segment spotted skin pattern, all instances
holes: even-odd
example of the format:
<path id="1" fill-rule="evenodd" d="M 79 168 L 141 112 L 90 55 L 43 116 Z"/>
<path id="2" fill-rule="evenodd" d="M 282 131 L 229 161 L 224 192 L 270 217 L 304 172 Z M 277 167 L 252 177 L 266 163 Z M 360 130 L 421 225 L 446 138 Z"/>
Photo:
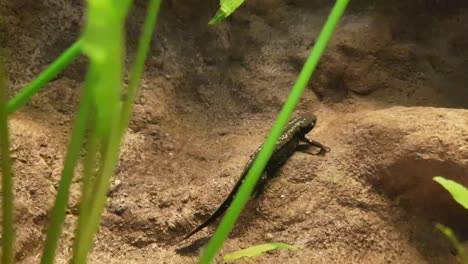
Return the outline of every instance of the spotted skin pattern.
<path id="1" fill-rule="evenodd" d="M 274 177 L 276 172 L 298 148 L 300 142 L 303 142 L 309 145 L 314 146 L 321 150 L 317 153 L 312 154 L 321 154 L 329 151 L 329 148 L 315 141 L 306 138 L 305 135 L 315 127 L 317 119 L 314 115 L 307 113 L 299 115 L 290 121 L 289 121 L 282 134 L 277 141 L 272 155 L 254 189 L 254 197 L 257 198 L 264 189 L 266 183 Z M 253 163 L 257 157 L 263 146 L 263 143 L 250 157 L 238 181 L 223 203 L 219 206 L 217 210 L 200 225 L 184 237 L 182 240 L 185 240 L 217 220 L 227 209 L 233 200 L 250 169 Z"/>

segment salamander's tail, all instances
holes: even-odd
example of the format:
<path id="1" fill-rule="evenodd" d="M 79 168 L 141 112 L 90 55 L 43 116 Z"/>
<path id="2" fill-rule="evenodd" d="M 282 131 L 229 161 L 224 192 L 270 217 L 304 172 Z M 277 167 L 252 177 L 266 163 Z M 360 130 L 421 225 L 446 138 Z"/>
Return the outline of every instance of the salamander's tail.
<path id="1" fill-rule="evenodd" d="M 215 212 L 200 225 L 196 228 L 181 239 L 180 242 L 181 242 L 187 239 L 199 231 L 206 227 L 213 222 L 221 215 L 223 214 L 226 209 L 229 205 L 230 204 L 226 205 L 227 201 L 229 203 L 231 202 L 228 200 L 226 200 Z"/>
<path id="2" fill-rule="evenodd" d="M 211 216 L 207 218 L 204 222 L 188 234 L 179 242 L 181 242 L 190 237 L 196 233 L 209 225 L 217 219 L 222 215 L 224 214 L 224 213 L 230 205 L 234 197 L 238 190 L 240 185 L 243 182 L 239 181 L 233 189 L 226 199 Z"/>
<path id="3" fill-rule="evenodd" d="M 234 198 L 246 175 L 249 170 L 252 163 L 252 158 L 251 158 L 248 163 L 246 167 L 245 167 L 240 179 L 238 181 L 225 200 L 211 216 L 207 218 L 204 222 L 188 234 L 179 242 L 181 242 L 190 237 L 199 231 L 206 227 L 213 222 L 222 215 L 224 214 L 224 213 L 231 204 Z"/>

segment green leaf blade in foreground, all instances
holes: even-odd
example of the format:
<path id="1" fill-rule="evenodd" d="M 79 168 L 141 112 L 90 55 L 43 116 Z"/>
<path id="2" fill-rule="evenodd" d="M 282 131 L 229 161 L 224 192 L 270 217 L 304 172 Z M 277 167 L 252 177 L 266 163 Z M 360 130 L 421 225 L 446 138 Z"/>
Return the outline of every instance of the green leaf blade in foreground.
<path id="1" fill-rule="evenodd" d="M 80 102 L 77 115 L 76 115 L 72 132 L 71 139 L 68 146 L 60 181 L 54 205 L 51 212 L 51 216 L 46 236 L 45 246 L 43 250 L 43 254 L 41 260 L 41 264 L 50 264 L 54 263 L 58 241 L 62 232 L 62 225 L 65 219 L 66 208 L 69 200 L 70 190 L 75 168 L 79 158 L 82 144 L 85 138 L 85 133 L 87 126 L 90 109 L 92 100 L 91 95 L 91 91 L 85 89 Z"/>
<path id="2" fill-rule="evenodd" d="M 456 249 L 461 259 L 463 264 L 468 264 L 468 255 L 465 249 L 461 243 L 459 241 L 451 229 L 445 226 L 440 224 L 436 224 L 436 228 L 440 230 L 452 243 Z"/>
<path id="3" fill-rule="evenodd" d="M 292 245 L 291 245 L 284 243 L 265 243 L 267 244 L 263 244 L 254 246 L 234 252 L 225 256 L 224 259 L 227 262 L 231 262 L 238 259 L 246 257 L 247 258 L 251 258 L 262 255 L 268 251 L 270 251 L 276 249 L 285 249 L 294 250 L 302 248 L 302 246 Z"/>
<path id="4" fill-rule="evenodd" d="M 220 0 L 220 7 L 216 14 L 215 15 L 209 22 L 209 24 L 215 24 L 221 21 L 233 13 L 245 0 Z"/>
<path id="5" fill-rule="evenodd" d="M 120 98 L 122 90 L 124 39 L 124 27 L 128 6 L 126 1 L 119 4 L 111 0 L 87 0 L 87 19 L 83 35 L 83 51 L 90 60 L 87 77 L 93 81 L 85 82 L 85 90 L 91 92 L 92 104 L 95 116 L 92 132 L 98 146 L 102 149 L 100 167 L 94 181 L 89 197 L 83 196 L 81 203 L 90 203 L 86 213 L 80 213 L 77 241 L 73 248 L 73 254 L 72 263 L 81 264 L 87 262 L 88 253 L 92 249 L 94 235 L 98 230 L 102 212 L 106 201 L 106 194 L 120 148 L 119 140 Z M 86 182 L 90 180 L 88 174 Z"/>
<path id="6" fill-rule="evenodd" d="M 162 0 L 149 0 L 148 11 L 143 27 L 143 30 L 140 36 L 139 41 L 139 45 L 137 51 L 136 59 L 131 72 L 130 79 L 128 87 L 128 92 L 127 97 L 124 101 L 122 106 L 121 123 L 121 128 L 120 128 L 122 135 L 125 133 L 125 129 L 128 127 L 133 105 L 138 91 L 138 89 L 144 69 L 145 60 L 149 51 L 151 42 L 153 35 L 154 30 L 157 23 L 161 5 Z"/>
<path id="7" fill-rule="evenodd" d="M 14 263 L 14 244 L 15 240 L 14 221 L 13 186 L 13 176 L 10 152 L 7 105 L 8 93 L 6 71 L 2 58 L 0 58 L 0 85 L 0 164 L 1 181 L 2 199 L 2 250 L 1 263 L 8 264 Z"/>
<path id="8" fill-rule="evenodd" d="M 111 128 L 106 135 L 107 141 L 103 142 L 105 147 L 102 151 L 103 155 L 103 160 L 93 183 L 93 188 L 92 195 L 89 199 L 90 209 L 85 219 L 83 219 L 82 228 L 78 232 L 82 233 L 74 249 L 73 263 L 81 264 L 86 262 L 88 253 L 92 248 L 93 237 L 99 227 L 100 219 L 106 203 L 110 180 L 113 175 L 114 169 L 118 159 L 121 142 L 128 126 L 130 116 L 133 102 L 138 90 L 138 85 L 144 69 L 144 62 L 149 49 L 150 44 L 159 12 L 161 0 L 150 0 L 148 11 L 137 51 L 137 57 L 131 74 L 128 95 L 120 108 L 109 112 L 115 114 L 109 127 Z M 120 83 L 121 75 L 115 73 L 115 68 L 107 67 L 98 72 L 101 76 L 110 76 L 113 78 L 118 78 Z M 119 50 L 123 49 L 123 24 L 119 26 L 121 31 L 117 32 L 113 32 L 115 36 L 109 39 L 118 39 L 121 41 Z M 96 38 L 97 49 L 102 44 L 102 48 L 105 47 L 105 41 L 100 42 L 101 39 Z M 119 63 L 120 67 L 123 65 L 123 60 L 113 58 L 114 63 Z M 111 87 L 117 86 L 117 82 L 111 83 L 108 82 L 106 86 Z M 105 56 L 109 63 L 110 56 Z M 88 199 L 81 201 L 86 203 Z M 103 50 L 108 52 L 107 48 Z"/>
<path id="9" fill-rule="evenodd" d="M 466 209 L 468 209 L 468 189 L 462 185 L 454 181 L 438 176 L 437 176 L 432 179 L 437 182 L 448 191 L 455 201 L 459 203 L 461 205 Z"/>
<path id="10" fill-rule="evenodd" d="M 120 103 L 121 89 L 121 84 L 123 72 L 122 59 L 123 61 L 123 45 L 124 39 L 123 30 L 123 26 L 125 22 L 126 12 L 121 12 L 120 7 L 110 0 L 87 0 L 87 21 L 83 33 L 83 51 L 88 57 L 96 78 L 95 82 L 92 83 L 93 105 L 96 109 L 96 116 L 98 125 L 95 130 L 103 138 L 107 137 L 110 133 L 110 125 L 115 117 Z"/>

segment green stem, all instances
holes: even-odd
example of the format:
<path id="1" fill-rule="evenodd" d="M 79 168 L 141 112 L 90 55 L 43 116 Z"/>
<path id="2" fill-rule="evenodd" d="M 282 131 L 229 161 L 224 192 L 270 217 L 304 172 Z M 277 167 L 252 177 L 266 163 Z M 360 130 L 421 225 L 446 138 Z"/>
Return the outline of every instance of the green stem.
<path id="1" fill-rule="evenodd" d="M 161 0 L 151 0 L 149 3 L 147 16 L 143 27 L 143 31 L 140 36 L 135 63 L 132 71 L 128 89 L 128 95 L 125 101 L 123 102 L 121 123 L 120 128 L 122 134 L 128 126 L 128 125 L 132 108 L 138 89 L 139 84 L 143 71 L 145 59 L 146 59 L 151 41 L 154 30 L 159 13 L 161 2 Z"/>
<path id="2" fill-rule="evenodd" d="M 229 207 L 218 228 L 204 251 L 199 263 L 203 264 L 207 264 L 212 261 L 230 232 L 249 198 L 258 179 L 261 173 L 264 169 L 273 152 L 275 143 L 279 137 L 298 103 L 303 92 L 312 75 L 327 44 L 333 32 L 349 1 L 350 0 L 338 0 L 321 32 L 315 45 L 299 76 L 278 117 L 257 158 L 251 168 L 244 183 L 240 187 L 239 191 L 230 207 Z"/>
<path id="3" fill-rule="evenodd" d="M 90 200 L 92 204 L 89 209 L 88 216 L 81 232 L 80 241 L 80 245 L 76 251 L 76 256 L 73 263 L 80 264 L 86 263 L 87 256 L 93 245 L 93 239 L 94 235 L 98 230 L 101 216 L 105 206 L 111 178 L 113 174 L 114 168 L 119 155 L 119 147 L 120 149 L 119 138 L 120 133 L 118 129 L 120 124 L 116 118 L 108 121 L 111 122 L 111 133 L 106 143 L 107 148 L 104 154 L 104 161 L 102 164 L 102 170 L 97 173 L 95 180 L 93 183 L 93 190 Z"/>
<path id="4" fill-rule="evenodd" d="M 14 247 L 15 235 L 14 226 L 13 183 L 13 178 L 10 154 L 10 150 L 8 126 L 8 117 L 6 105 L 8 98 L 8 91 L 6 77 L 6 72 L 3 61 L 0 62 L 0 157 L 2 177 L 2 213 L 3 217 L 2 226 L 2 253 L 1 263 L 8 264 L 14 263 Z"/>
<path id="5" fill-rule="evenodd" d="M 80 150 L 85 136 L 92 99 L 92 91 L 87 88 L 91 85 L 85 85 L 84 93 L 82 97 L 72 133 L 71 140 L 69 144 L 61 177 L 54 206 L 52 209 L 49 227 L 48 227 L 46 240 L 42 258 L 41 260 L 41 264 L 52 264 L 54 260 L 56 250 L 61 233 L 69 198 L 69 192 L 73 177 L 75 168 L 77 164 L 80 154 Z M 92 77 L 88 75 L 86 82 L 87 84 L 94 81 Z"/>
<path id="6" fill-rule="evenodd" d="M 7 112 L 9 116 L 16 111 L 20 107 L 25 104 L 28 99 L 35 94 L 38 90 L 49 82 L 79 55 L 82 51 L 82 46 L 83 42 L 81 39 L 77 41 L 69 48 L 43 72 L 26 87 L 16 94 L 8 103 L 7 108 Z"/>
<path id="7" fill-rule="evenodd" d="M 89 209 L 92 205 L 91 200 L 95 172 L 97 155 L 99 148 L 99 144 L 100 140 L 98 134 L 94 130 L 94 124 L 90 130 L 91 139 L 88 143 L 86 157 L 84 163 L 83 176 L 82 181 L 81 196 L 79 208 L 79 215 L 78 222 L 75 234 L 73 249 L 73 257 L 71 263 L 76 263 L 76 253 L 80 246 L 82 242 L 82 237 L 84 228 L 89 221 Z"/>

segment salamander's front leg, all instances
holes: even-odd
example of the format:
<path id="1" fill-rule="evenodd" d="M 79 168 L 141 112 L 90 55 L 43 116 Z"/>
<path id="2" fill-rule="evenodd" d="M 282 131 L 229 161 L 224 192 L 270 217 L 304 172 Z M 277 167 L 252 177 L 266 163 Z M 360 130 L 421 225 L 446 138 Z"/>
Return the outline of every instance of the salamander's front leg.
<path id="1" fill-rule="evenodd" d="M 316 141 L 304 137 L 300 140 L 310 145 L 319 148 L 319 150 L 317 153 L 313 153 L 307 152 L 300 148 L 304 146 L 299 145 L 298 147 L 298 151 L 304 152 L 310 154 L 316 155 L 320 155 L 330 151 L 330 148 Z"/>

